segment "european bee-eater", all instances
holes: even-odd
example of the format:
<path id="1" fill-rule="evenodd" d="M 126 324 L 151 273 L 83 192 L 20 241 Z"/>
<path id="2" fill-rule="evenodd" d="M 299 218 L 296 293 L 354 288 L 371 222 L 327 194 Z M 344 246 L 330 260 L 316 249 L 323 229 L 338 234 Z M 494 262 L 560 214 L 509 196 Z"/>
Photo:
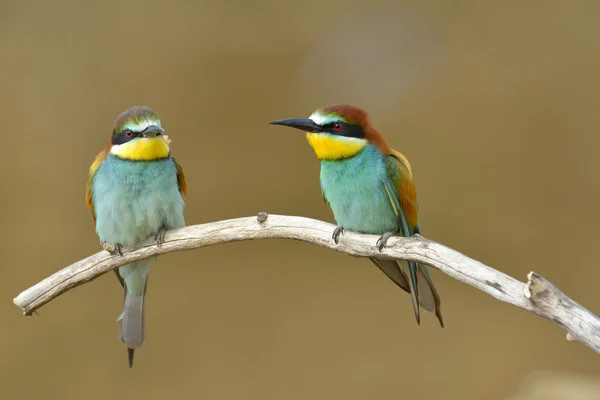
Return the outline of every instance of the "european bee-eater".
<path id="1" fill-rule="evenodd" d="M 117 117 L 108 146 L 98 154 L 90 168 L 86 191 L 86 204 L 91 210 L 100 242 L 114 244 L 116 253 L 122 254 L 122 246 L 131 246 L 153 236 L 159 245 L 163 243 L 166 230 L 184 226 L 184 197 L 187 187 L 183 170 L 171 155 L 170 142 L 163 129 L 158 115 L 148 107 L 136 106 L 122 113 Z M 121 317 L 120 338 L 128 348 L 129 368 L 133 365 L 134 349 L 142 346 L 145 341 L 145 297 L 149 272 L 156 257 L 121 266 L 115 272 L 124 290 L 124 308 Z"/>
<path id="2" fill-rule="evenodd" d="M 333 233 L 333 239 L 337 244 L 339 236 L 345 229 L 361 233 L 381 235 L 377 245 L 381 251 L 389 238 L 397 234 L 407 237 L 420 232 L 416 194 L 411 167 L 406 157 L 391 147 L 383 136 L 370 123 L 367 112 L 351 105 L 332 105 L 317 110 L 308 118 L 293 118 L 273 121 L 269 124 L 292 127 L 306 132 L 307 141 L 320 161 L 320 181 L 323 198 L 331 209 L 338 226 Z M 412 262 L 400 263 L 394 260 L 370 258 L 396 285 L 411 294 L 415 318 L 420 323 L 419 305 L 424 309 L 436 315 L 443 328 L 443 320 L 440 308 L 440 298 L 425 265 Z"/>

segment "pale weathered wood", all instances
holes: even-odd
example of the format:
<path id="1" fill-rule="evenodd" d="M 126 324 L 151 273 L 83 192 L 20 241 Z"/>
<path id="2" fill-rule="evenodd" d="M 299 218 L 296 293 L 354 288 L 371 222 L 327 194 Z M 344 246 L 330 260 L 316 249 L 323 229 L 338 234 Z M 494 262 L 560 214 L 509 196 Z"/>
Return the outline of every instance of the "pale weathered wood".
<path id="1" fill-rule="evenodd" d="M 553 321 L 567 331 L 568 340 L 577 340 L 600 353 L 600 319 L 561 292 L 552 284 L 533 272 L 528 275 L 530 281 L 526 284 L 447 247 L 418 235 L 408 238 L 395 237 L 389 240 L 388 247 L 380 253 L 374 245 L 379 237 L 354 233 L 346 231 L 336 246 L 332 239 L 334 225 L 321 221 L 302 217 L 261 214 L 257 217 L 241 218 L 196 225 L 168 231 L 163 245 L 159 247 L 151 239 L 134 248 L 124 248 L 122 256 L 110 254 L 106 251 L 102 251 L 66 267 L 21 293 L 14 299 L 14 303 L 22 309 L 25 315 L 29 315 L 43 305 L 65 292 L 124 264 L 158 255 L 236 241 L 276 238 L 300 240 L 354 256 L 365 257 L 374 256 L 419 262 L 435 267 L 453 278 L 472 286 L 503 302 L 511 304 Z"/>

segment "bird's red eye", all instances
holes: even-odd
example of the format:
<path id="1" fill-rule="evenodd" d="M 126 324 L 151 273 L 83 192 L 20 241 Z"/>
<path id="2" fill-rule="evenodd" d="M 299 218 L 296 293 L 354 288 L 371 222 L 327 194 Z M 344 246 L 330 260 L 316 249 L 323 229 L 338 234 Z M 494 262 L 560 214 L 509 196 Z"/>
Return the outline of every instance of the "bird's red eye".
<path id="1" fill-rule="evenodd" d="M 126 136 L 130 138 L 131 137 L 133 136 L 133 132 L 129 130 L 126 130 L 125 133 Z"/>
<path id="2" fill-rule="evenodd" d="M 343 126 L 344 125 L 340 122 L 336 122 L 333 127 L 334 129 L 334 130 L 338 131 L 342 130 Z"/>

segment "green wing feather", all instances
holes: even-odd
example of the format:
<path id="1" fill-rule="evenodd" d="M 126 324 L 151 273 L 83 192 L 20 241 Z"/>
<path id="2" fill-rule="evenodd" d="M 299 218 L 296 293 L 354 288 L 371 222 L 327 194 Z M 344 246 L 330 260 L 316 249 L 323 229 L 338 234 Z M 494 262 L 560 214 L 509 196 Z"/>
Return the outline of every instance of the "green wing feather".
<path id="1" fill-rule="evenodd" d="M 411 166 L 406 158 L 399 152 L 391 149 L 391 154 L 386 157 L 388 177 L 384 184 L 392 205 L 397 216 L 402 235 L 408 237 L 421 232 L 418 217 L 418 204 L 416 198 L 416 191 L 412 176 Z M 436 315 L 443 328 L 443 321 L 440 308 L 441 300 L 427 269 L 424 265 L 410 261 L 398 266 L 403 271 L 409 287 L 416 319 L 420 320 L 419 306 Z M 404 288 L 401 283 L 394 281 L 400 286 Z"/>

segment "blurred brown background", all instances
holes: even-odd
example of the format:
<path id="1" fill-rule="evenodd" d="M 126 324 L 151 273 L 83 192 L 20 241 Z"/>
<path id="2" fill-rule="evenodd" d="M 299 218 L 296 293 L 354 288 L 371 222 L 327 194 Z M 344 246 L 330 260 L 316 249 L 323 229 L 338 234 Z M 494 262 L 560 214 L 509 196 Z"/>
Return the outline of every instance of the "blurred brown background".
<path id="1" fill-rule="evenodd" d="M 87 171 L 96 153 L 106 145 L 115 116 L 132 105 L 145 104 L 157 110 L 172 140 L 175 157 L 184 165 L 189 185 L 186 214 L 188 225 L 269 211 L 334 221 L 320 196 L 317 161 L 301 133 L 265 124 L 276 118 L 307 116 L 317 107 L 344 101 L 369 109 L 374 123 L 413 163 L 420 201 L 423 234 L 518 278 L 535 269 L 596 314 L 600 312 L 599 272 L 597 255 L 600 191 L 600 167 L 597 162 L 600 118 L 600 3 L 595 1 L 420 2 L 378 1 L 241 1 L 155 2 L 106 0 L 93 5 L 78 1 L 2 2 L 0 17 L 0 76 L 2 120 L 2 239 L 0 294 L 0 399 L 103 399 L 529 399 L 590 399 L 599 394 L 600 364 L 597 354 L 580 344 L 566 342 L 564 332 L 550 322 L 497 301 L 434 270 L 447 325 L 442 331 L 429 313 L 418 327 L 414 321 L 409 299 L 366 260 L 356 259 L 300 242 L 284 241 L 244 242 L 163 256 L 152 270 L 147 308 L 148 344 L 136 353 L 135 369 L 128 371 L 124 346 L 118 340 L 116 318 L 122 311 L 122 290 L 112 273 L 74 290 L 40 309 L 41 317 L 25 318 L 11 300 L 21 291 L 63 267 L 101 249 L 84 198 Z M 564 397 L 554 387 L 564 380 L 573 386 Z"/>

